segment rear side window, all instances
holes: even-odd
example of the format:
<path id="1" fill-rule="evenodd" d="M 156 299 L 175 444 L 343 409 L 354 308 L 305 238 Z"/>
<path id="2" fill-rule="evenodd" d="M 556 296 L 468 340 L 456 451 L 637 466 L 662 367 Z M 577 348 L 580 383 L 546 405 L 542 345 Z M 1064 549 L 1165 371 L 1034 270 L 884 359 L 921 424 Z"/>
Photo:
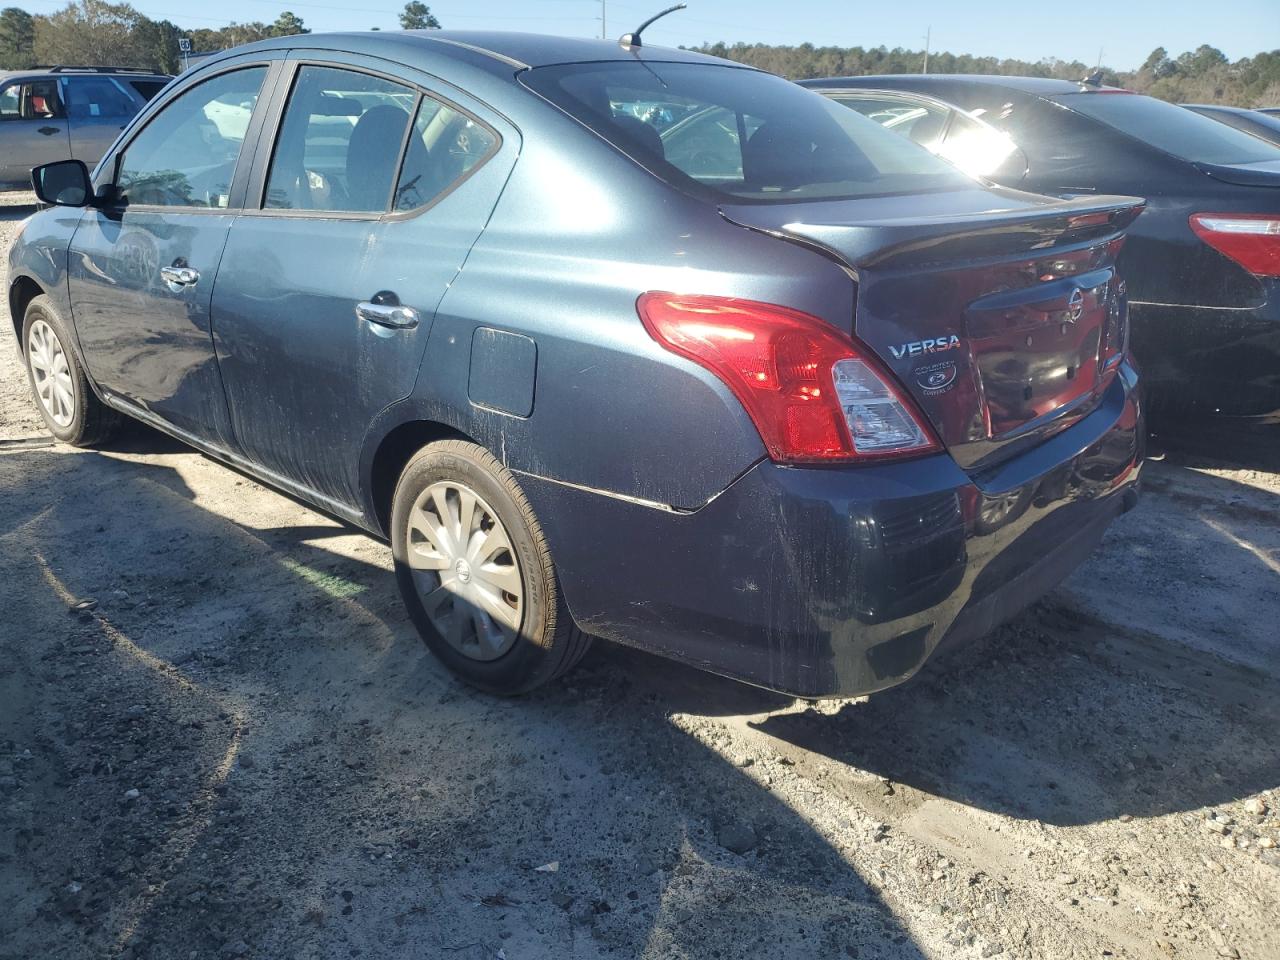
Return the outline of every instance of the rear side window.
<path id="1" fill-rule="evenodd" d="M 102 77 L 72 77 L 64 79 L 67 116 L 71 119 L 80 119 L 102 117 L 130 117 L 140 108 L 141 102 L 136 101 L 111 79 Z"/>
<path id="2" fill-rule="evenodd" d="M 123 203 L 183 207 L 225 207 L 240 152 L 267 68 L 253 67 L 218 75 L 191 88 L 164 106 L 126 147 L 117 180 L 117 195 Z"/>
<path id="3" fill-rule="evenodd" d="M 143 102 L 148 102 L 166 86 L 168 81 L 160 80 L 132 79 L 125 82 L 142 98 Z"/>
<path id="4" fill-rule="evenodd" d="M 916 144 L 885 129 L 881 125 L 818 94 L 763 72 L 706 64 L 624 62 L 565 64 L 522 73 L 521 81 L 674 186 L 713 201 L 770 202 L 850 198 L 954 189 L 971 185 L 972 180 Z"/>
<path id="5" fill-rule="evenodd" d="M 412 88 L 377 77 L 348 70 L 304 65 L 299 71 L 284 114 L 268 178 L 265 206 L 272 209 L 381 213 L 387 211 L 417 96 Z"/>
<path id="6" fill-rule="evenodd" d="M 1146 96 L 1131 94 L 1080 93 L 1062 95 L 1054 99 L 1069 108 L 1183 160 L 1219 164 L 1242 164 L 1280 160 L 1280 149 L 1250 135 L 1184 108 Z"/>
<path id="7" fill-rule="evenodd" d="M 418 209 L 429 204 L 488 157 L 498 144 L 498 137 L 485 126 L 445 104 L 424 96 L 418 109 L 395 192 L 394 210 L 402 212 Z"/>

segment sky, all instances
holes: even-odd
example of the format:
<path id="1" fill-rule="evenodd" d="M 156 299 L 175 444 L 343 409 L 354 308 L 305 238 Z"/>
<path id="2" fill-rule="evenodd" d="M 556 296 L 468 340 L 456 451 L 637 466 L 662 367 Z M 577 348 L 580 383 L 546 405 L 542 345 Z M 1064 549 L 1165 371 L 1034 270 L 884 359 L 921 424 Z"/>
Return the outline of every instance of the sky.
<path id="1" fill-rule="evenodd" d="M 1049 0 L 788 0 L 688 0 L 689 9 L 669 15 L 645 33 L 649 44 L 674 46 L 721 40 L 789 44 L 924 48 L 926 30 L 930 31 L 932 49 L 1035 61 L 1048 56 L 1094 64 L 1102 51 L 1103 64 L 1121 70 L 1136 68 L 1157 45 L 1174 55 L 1206 43 L 1220 48 L 1231 60 L 1280 47 L 1280 0 L 1117 0 L 1068 4 Z M 443 0 L 427 3 L 445 28 L 513 30 L 574 36 L 600 36 L 602 7 L 606 9 L 608 37 L 615 38 L 675 0 Z M 139 0 L 132 5 L 153 19 L 168 19 L 185 28 L 218 27 L 232 21 L 272 21 L 283 10 L 292 10 L 313 32 L 396 27 L 403 0 L 380 0 L 345 4 L 337 0 L 225 0 L 198 4 L 184 0 Z M 33 13 L 53 12 L 65 5 L 65 0 L 11 0 Z"/>

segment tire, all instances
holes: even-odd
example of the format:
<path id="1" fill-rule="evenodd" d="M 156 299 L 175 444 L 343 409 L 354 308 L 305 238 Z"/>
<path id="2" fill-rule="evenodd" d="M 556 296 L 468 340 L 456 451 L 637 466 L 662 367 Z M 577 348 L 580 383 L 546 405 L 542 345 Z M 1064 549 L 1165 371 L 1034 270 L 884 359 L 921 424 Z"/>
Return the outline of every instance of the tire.
<path id="1" fill-rule="evenodd" d="M 78 447 L 94 446 L 110 438 L 120 425 L 121 416 L 101 402 L 95 393 L 74 350 L 70 329 L 47 296 L 39 295 L 31 301 L 25 312 L 21 345 L 33 397 L 50 432 L 59 440 Z"/>
<path id="2" fill-rule="evenodd" d="M 506 696 L 524 693 L 553 680 L 570 670 L 585 654 L 592 639 L 577 628 L 565 605 L 545 536 L 515 477 L 484 448 L 458 439 L 429 443 L 408 462 L 397 484 L 392 505 L 392 543 L 397 582 L 411 618 L 430 650 L 464 681 L 482 690 Z"/>

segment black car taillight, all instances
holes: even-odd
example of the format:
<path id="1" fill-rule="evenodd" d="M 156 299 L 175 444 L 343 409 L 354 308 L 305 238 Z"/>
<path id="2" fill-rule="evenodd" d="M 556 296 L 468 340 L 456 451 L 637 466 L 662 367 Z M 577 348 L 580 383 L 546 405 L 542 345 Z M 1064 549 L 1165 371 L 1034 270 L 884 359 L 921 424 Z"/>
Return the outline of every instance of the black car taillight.
<path id="1" fill-rule="evenodd" d="M 1263 214 L 1218 213 L 1196 213 L 1189 218 L 1190 227 L 1204 242 L 1254 275 L 1265 277 L 1280 277 L 1280 216 Z"/>

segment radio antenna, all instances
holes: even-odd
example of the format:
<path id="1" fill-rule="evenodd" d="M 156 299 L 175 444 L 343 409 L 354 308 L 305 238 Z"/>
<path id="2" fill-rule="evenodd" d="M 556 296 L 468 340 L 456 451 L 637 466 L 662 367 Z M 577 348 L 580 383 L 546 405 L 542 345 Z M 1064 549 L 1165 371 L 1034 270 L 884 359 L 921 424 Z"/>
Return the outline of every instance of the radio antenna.
<path id="1" fill-rule="evenodd" d="M 658 13 L 646 20 L 635 31 L 623 35 L 619 41 L 620 46 L 625 50 L 637 49 L 642 47 L 641 35 L 643 31 L 656 21 L 661 18 L 676 11 L 686 9 L 687 3 L 681 2 Z"/>

